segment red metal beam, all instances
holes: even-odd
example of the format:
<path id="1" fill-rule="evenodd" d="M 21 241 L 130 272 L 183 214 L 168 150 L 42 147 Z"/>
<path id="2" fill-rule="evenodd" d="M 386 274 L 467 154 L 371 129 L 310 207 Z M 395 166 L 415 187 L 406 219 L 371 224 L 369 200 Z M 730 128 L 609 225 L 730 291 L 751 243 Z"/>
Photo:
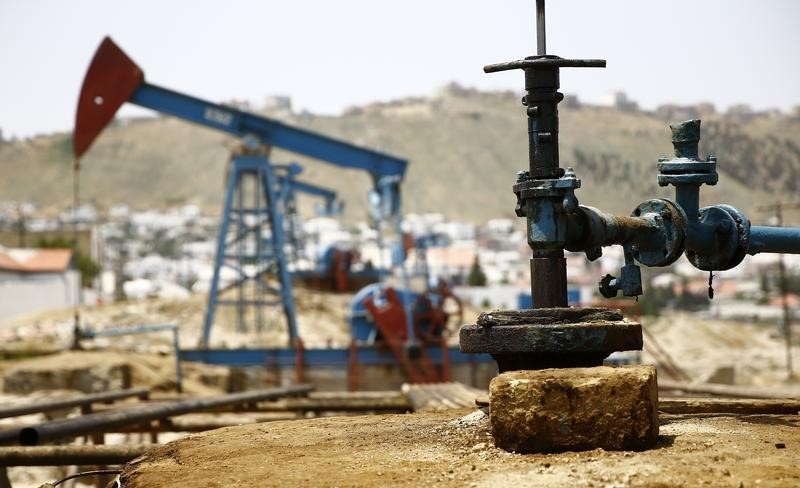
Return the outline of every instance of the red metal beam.
<path id="1" fill-rule="evenodd" d="M 73 150 L 76 158 L 81 157 L 100 133 L 111 121 L 122 104 L 129 100 L 138 87 L 144 82 L 144 73 L 109 37 L 105 37 L 98 48 L 85 75 L 78 102 L 73 139 Z"/>

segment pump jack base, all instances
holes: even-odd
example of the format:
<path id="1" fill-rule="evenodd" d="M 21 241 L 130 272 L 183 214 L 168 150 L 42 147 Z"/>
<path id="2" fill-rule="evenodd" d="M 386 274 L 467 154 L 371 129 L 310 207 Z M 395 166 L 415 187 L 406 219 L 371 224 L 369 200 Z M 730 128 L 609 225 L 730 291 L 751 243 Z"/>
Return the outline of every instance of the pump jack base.
<path id="1" fill-rule="evenodd" d="M 519 370 L 535 370 L 547 368 L 567 368 L 601 366 L 605 358 L 615 351 L 641 350 L 643 346 L 641 324 L 623 319 L 620 310 L 597 308 L 576 307 L 572 308 L 553 308 L 495 311 L 480 314 L 476 325 L 466 325 L 460 329 L 460 350 L 467 353 L 489 353 L 497 361 L 500 372 Z"/>

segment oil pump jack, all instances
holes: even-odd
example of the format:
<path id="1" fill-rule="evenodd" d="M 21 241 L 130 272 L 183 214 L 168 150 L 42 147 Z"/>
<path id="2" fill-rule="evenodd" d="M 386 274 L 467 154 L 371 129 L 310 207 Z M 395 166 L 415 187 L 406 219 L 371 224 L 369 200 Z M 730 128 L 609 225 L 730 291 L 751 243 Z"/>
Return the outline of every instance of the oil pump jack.
<path id="1" fill-rule="evenodd" d="M 145 82 L 144 72 L 107 36 L 101 43 L 86 73 L 79 98 L 74 134 L 74 155 L 79 159 L 112 119 L 119 108 L 127 102 L 240 137 L 242 144 L 233 152 L 218 239 L 214 273 L 203 330 L 202 345 L 208 347 L 217 305 L 231 303 L 237 305 L 240 319 L 244 317 L 245 307 L 252 306 L 258 315 L 265 305 L 282 305 L 290 344 L 294 344 L 298 336 L 291 280 L 285 251 L 286 243 L 283 216 L 279 209 L 278 181 L 269 157 L 271 147 L 280 148 L 343 168 L 363 170 L 371 175 L 374 186 L 371 197 L 376 203 L 373 213 L 396 226 L 400 236 L 400 188 L 408 163 L 403 159 L 288 125 L 276 120 L 210 102 Z M 239 299 L 227 302 L 220 298 L 220 272 L 224 265 L 238 272 Z M 245 282 L 255 283 L 256 291 L 251 297 L 243 297 Z M 410 341 L 415 337 L 409 318 L 407 325 Z M 410 303 L 406 300 L 405 305 L 410 317 Z M 264 300 L 265 295 L 273 296 L 273 301 Z M 265 277 L 275 277 L 271 283 L 266 282 Z"/>
<path id="2" fill-rule="evenodd" d="M 125 101 L 239 137 L 240 145 L 232 154 L 217 245 L 215 268 L 204 324 L 201 348 L 180 350 L 181 359 L 226 365 L 296 367 L 298 381 L 303 381 L 305 367 L 347 367 L 350 388 L 359 388 L 358 371 L 363 367 L 400 365 L 411 382 L 441 381 L 450 379 L 450 366 L 467 366 L 467 381 L 477 385 L 477 368 L 491 359 L 485 354 L 463 354 L 446 342 L 444 332 L 450 319 L 460 316 L 460 304 L 445 285 L 419 294 L 411 291 L 405 266 L 399 265 L 404 288 L 396 289 L 387 285 L 367 285 L 350 305 L 351 345 L 345 348 L 305 349 L 297 331 L 296 316 L 286 252 L 287 240 L 284 223 L 287 208 L 292 206 L 293 192 L 304 191 L 326 198 L 328 211 L 336 211 L 333 195 L 318 187 L 295 180 L 298 166 L 272 163 L 269 158 L 271 147 L 280 148 L 342 168 L 364 170 L 372 177 L 373 185 L 370 195 L 370 217 L 378 226 L 379 242 L 383 223 L 392 226 L 401 238 L 400 187 L 408 165 L 406 160 L 291 126 L 275 120 L 197 98 L 148 83 L 142 70 L 109 38 L 104 38 L 87 71 L 79 98 L 74 135 L 74 152 L 77 159 L 83 156 Z M 217 306 L 222 303 L 219 274 L 223 266 L 231 267 L 239 273 L 237 286 L 247 281 L 256 282 L 259 288 L 254 296 L 240 296 L 231 304 L 239 304 L 239 321 L 244 319 L 243 305 L 259 310 L 266 305 L 281 304 L 285 316 L 290 348 L 210 349 L 210 336 Z M 456 305 L 454 312 L 445 306 L 446 301 Z M 265 283 L 263 277 L 274 277 L 273 283 Z M 277 300 L 267 301 L 265 295 L 270 295 Z"/>

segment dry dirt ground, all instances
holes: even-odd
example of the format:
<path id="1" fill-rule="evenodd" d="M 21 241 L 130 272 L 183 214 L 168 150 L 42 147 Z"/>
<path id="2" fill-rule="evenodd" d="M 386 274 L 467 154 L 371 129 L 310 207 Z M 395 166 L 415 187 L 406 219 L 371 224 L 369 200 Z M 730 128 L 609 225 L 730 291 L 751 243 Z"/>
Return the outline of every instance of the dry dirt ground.
<path id="1" fill-rule="evenodd" d="M 673 312 L 657 318 L 644 317 L 642 323 L 681 368 L 695 381 L 704 381 L 719 367 L 731 366 L 735 371 L 735 385 L 800 387 L 800 370 L 797 359 L 794 360 L 795 380 L 787 380 L 785 343 L 777 325 L 720 320 L 698 317 L 687 313 Z M 795 359 L 800 358 L 800 343 L 795 332 L 792 353 Z M 652 363 L 653 358 L 648 352 L 648 345 L 645 339 L 645 350 L 641 360 L 646 363 Z"/>
<path id="2" fill-rule="evenodd" d="M 196 294 L 184 299 L 150 299 L 81 307 L 81 322 L 84 327 L 98 330 L 113 326 L 126 326 L 170 323 L 179 325 L 181 348 L 193 348 L 200 344 L 207 298 L 206 294 Z M 347 347 L 350 342 L 350 328 L 347 318 L 351 294 L 340 294 L 297 288 L 295 295 L 298 329 L 306 347 Z M 54 349 L 70 347 L 72 341 L 74 318 L 72 309 L 63 309 L 12 318 L 0 322 L 0 345 L 4 349 Z M 265 317 L 264 331 L 251 330 L 242 332 L 236 330 L 236 313 L 234 307 L 219 307 L 210 339 L 211 347 L 220 348 L 259 347 L 287 347 L 288 337 L 281 313 L 276 309 L 269 310 Z M 173 343 L 171 332 L 97 339 L 87 343 L 103 347 L 112 346 L 131 350 L 169 352 Z M 464 308 L 464 323 L 473 323 L 479 312 L 469 307 Z M 452 330 L 451 341 L 457 341 L 457 330 Z"/>
<path id="3" fill-rule="evenodd" d="M 126 465 L 121 478 L 125 488 L 268 486 L 391 486 L 550 487 L 559 486 L 596 487 L 633 486 L 658 487 L 686 486 L 800 486 L 800 419 L 796 416 L 662 416 L 659 443 L 654 449 L 642 452 L 608 452 L 601 450 L 547 454 L 519 455 L 494 448 L 487 418 L 481 411 L 463 410 L 439 413 L 330 418 L 240 426 L 193 435 L 158 448 Z"/>

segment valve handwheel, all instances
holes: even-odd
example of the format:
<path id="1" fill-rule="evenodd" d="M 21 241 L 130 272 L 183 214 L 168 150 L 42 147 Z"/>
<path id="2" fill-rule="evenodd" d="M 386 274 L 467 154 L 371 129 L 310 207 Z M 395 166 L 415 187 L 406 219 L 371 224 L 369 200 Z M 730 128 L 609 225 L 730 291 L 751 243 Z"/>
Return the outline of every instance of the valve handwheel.
<path id="1" fill-rule="evenodd" d="M 447 285 L 443 283 L 434 290 L 430 290 L 418 296 L 414 304 L 414 324 L 416 336 L 426 344 L 439 344 L 450 335 L 449 331 L 457 329 L 463 322 L 463 305 L 460 299 L 454 295 Z"/>

